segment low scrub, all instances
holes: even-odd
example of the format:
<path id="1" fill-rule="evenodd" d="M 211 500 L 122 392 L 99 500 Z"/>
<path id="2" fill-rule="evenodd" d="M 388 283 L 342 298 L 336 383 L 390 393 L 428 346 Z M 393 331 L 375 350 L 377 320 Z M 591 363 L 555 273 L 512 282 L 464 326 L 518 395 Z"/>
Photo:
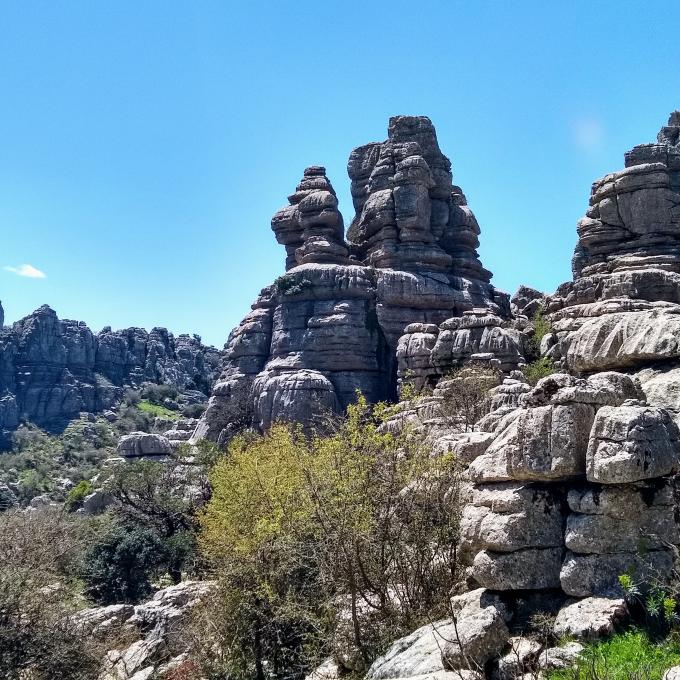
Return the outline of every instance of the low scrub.
<path id="1" fill-rule="evenodd" d="M 548 676 L 548 680 L 662 680 L 665 671 L 672 666 L 680 664 L 680 641 L 672 638 L 658 642 L 652 641 L 643 631 L 630 631 L 597 644 L 587 646 L 575 669 L 553 671 Z"/>
<path id="2" fill-rule="evenodd" d="M 362 397 L 327 437 L 306 437 L 297 429 L 277 424 L 263 437 L 245 436 L 234 439 L 226 456 L 217 463 L 211 476 L 213 495 L 202 517 L 201 548 L 220 586 L 214 600 L 207 604 L 196 630 L 211 628 L 212 640 L 199 639 L 197 657 L 206 678 L 228 677 L 233 680 L 303 678 L 307 670 L 339 646 L 358 670 L 364 668 L 394 639 L 410 631 L 433 616 L 443 615 L 450 590 L 457 577 L 456 553 L 458 517 L 457 474 L 449 457 L 433 458 L 410 434 L 392 435 L 381 428 L 386 410 L 381 406 L 370 408 Z"/>

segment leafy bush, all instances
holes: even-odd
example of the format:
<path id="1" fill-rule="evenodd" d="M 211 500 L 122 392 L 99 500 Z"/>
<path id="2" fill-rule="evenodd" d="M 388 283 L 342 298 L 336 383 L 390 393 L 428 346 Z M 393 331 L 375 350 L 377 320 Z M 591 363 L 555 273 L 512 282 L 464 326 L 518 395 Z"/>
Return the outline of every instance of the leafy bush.
<path id="1" fill-rule="evenodd" d="M 115 512 L 126 525 L 142 527 L 153 532 L 163 544 L 162 558 L 157 565 L 168 571 L 173 582 L 179 582 L 183 571 L 193 571 L 196 520 L 195 515 L 208 496 L 207 480 L 200 465 L 187 465 L 182 457 L 173 457 L 170 461 L 162 463 L 143 460 L 114 468 L 103 483 L 103 489 L 118 501 Z"/>
<path id="2" fill-rule="evenodd" d="M 206 410 L 207 406 L 208 405 L 204 404 L 197 403 L 185 406 L 182 410 L 182 416 L 186 418 L 200 418 Z"/>
<path id="3" fill-rule="evenodd" d="M 545 318 L 541 310 L 538 310 L 535 314 L 532 320 L 532 324 L 534 329 L 533 338 L 532 338 L 534 346 L 537 351 L 540 349 L 540 343 L 544 336 L 551 332 L 551 327 L 549 323 Z"/>
<path id="4" fill-rule="evenodd" d="M 90 494 L 92 493 L 93 488 L 91 483 L 87 480 L 81 480 L 78 484 L 69 491 L 65 503 L 65 507 L 68 512 L 72 512 L 82 507 L 84 499 Z"/>
<path id="5" fill-rule="evenodd" d="M 151 578 L 165 558 L 164 546 L 160 537 L 155 531 L 144 527 L 134 527 L 114 522 L 89 548 L 85 557 L 82 575 L 88 596 L 102 605 L 124 602 L 136 603 L 151 592 Z"/>
<path id="6" fill-rule="evenodd" d="M 302 293 L 306 289 L 312 286 L 312 282 L 300 275 L 288 274 L 279 277 L 274 281 L 274 285 L 278 293 L 282 295 L 292 296 Z"/>
<path id="7" fill-rule="evenodd" d="M 392 435 L 381 428 L 386 410 L 381 405 L 371 409 L 362 396 L 329 436 L 306 438 L 294 428 L 276 424 L 264 437 L 242 436 L 233 440 L 226 455 L 217 462 L 212 475 L 213 496 L 201 518 L 201 547 L 220 585 L 214 599 L 205 605 L 200 631 L 209 620 L 216 638 L 199 645 L 199 659 L 207 677 L 254 678 L 297 678 L 328 652 L 328 642 L 333 635 L 345 638 L 358 667 L 364 667 L 394 638 L 443 613 L 455 577 L 458 510 L 456 473 L 449 458 L 434 458 L 407 433 Z"/>
<path id="8" fill-rule="evenodd" d="M 552 363 L 548 357 L 542 357 L 526 365 L 522 370 L 524 376 L 531 385 L 536 385 L 539 380 L 554 373 L 555 369 Z"/>
<path id="9" fill-rule="evenodd" d="M 154 404 L 162 405 L 166 399 L 175 400 L 179 393 L 176 387 L 164 384 L 158 384 L 148 383 L 143 386 L 140 394 L 142 399 L 150 402 Z"/>
<path id="10" fill-rule="evenodd" d="M 548 676 L 548 680 L 661 680 L 665 670 L 680 663 L 680 641 L 666 641 L 655 643 L 649 639 L 645 633 L 638 631 L 630 631 L 616 636 L 607 641 L 591 645 L 586 648 L 575 669 L 552 671 Z"/>

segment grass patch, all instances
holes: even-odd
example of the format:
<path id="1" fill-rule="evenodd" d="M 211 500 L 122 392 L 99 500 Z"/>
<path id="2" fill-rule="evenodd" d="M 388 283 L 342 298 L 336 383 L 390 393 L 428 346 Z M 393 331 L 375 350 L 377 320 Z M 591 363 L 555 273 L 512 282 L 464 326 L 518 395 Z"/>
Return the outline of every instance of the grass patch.
<path id="1" fill-rule="evenodd" d="M 553 671 L 548 674 L 548 680 L 661 680 L 665 671 L 672 666 L 680 664 L 680 641 L 671 639 L 658 642 L 652 642 L 645 633 L 638 631 L 630 631 L 613 637 L 607 641 L 587 646 L 576 669 Z"/>
<path id="2" fill-rule="evenodd" d="M 522 370 L 523 374 L 531 386 L 535 385 L 543 378 L 554 373 L 555 369 L 552 363 L 548 357 L 542 357 L 526 365 Z"/>
<path id="3" fill-rule="evenodd" d="M 180 415 L 176 412 L 163 406 L 153 403 L 147 400 L 140 400 L 136 405 L 137 409 L 153 417 L 157 417 L 175 420 L 179 419 Z"/>

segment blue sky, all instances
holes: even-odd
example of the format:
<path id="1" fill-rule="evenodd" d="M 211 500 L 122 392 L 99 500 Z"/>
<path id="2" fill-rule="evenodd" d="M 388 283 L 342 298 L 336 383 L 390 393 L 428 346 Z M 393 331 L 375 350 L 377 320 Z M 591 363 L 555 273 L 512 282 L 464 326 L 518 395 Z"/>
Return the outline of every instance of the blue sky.
<path id="1" fill-rule="evenodd" d="M 165 325 L 175 332 L 196 332 L 211 344 L 222 345 L 260 290 L 283 271 L 284 249 L 275 242 L 269 223 L 308 165 L 324 164 L 338 193 L 347 225 L 353 217 L 345 162 L 353 146 L 385 138 L 390 114 L 427 114 L 436 125 L 442 149 L 453 161 L 454 182 L 462 186 L 482 228 L 480 253 L 497 286 L 511 292 L 522 282 L 549 291 L 569 278 L 576 220 L 584 213 L 592 180 L 623 165 L 623 152 L 637 143 L 652 141 L 671 110 L 680 107 L 680 43 L 677 39 L 680 5 L 666 2 L 487 2 L 425 1 L 360 2 L 60 1 L 0 0 L 0 295 L 9 323 L 47 302 L 64 318 L 84 319 L 92 328 Z M 29 264 L 46 277 L 20 268 Z"/>

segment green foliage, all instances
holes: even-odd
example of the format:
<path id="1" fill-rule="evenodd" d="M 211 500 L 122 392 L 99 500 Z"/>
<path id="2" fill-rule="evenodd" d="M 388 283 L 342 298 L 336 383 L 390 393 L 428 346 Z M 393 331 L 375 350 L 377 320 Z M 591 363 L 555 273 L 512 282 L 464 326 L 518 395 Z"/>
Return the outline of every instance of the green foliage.
<path id="1" fill-rule="evenodd" d="M 585 650 L 575 669 L 553 671 L 548 674 L 548 680 L 661 680 L 664 671 L 680 662 L 680 642 L 669 640 L 655 643 L 642 631 L 630 631 L 600 643 L 589 645 Z"/>
<path id="2" fill-rule="evenodd" d="M 528 382 L 532 385 L 536 385 L 541 379 L 554 373 L 555 369 L 552 363 L 548 357 L 542 357 L 526 365 L 522 370 L 523 373 Z"/>
<path id="3" fill-rule="evenodd" d="M 208 407 L 204 404 L 197 403 L 195 404 L 190 404 L 182 408 L 182 416 L 186 418 L 200 418 Z"/>
<path id="4" fill-rule="evenodd" d="M 32 425 L 21 426 L 14 434 L 12 452 L 0 455 L 0 481 L 17 484 L 19 500 L 26 503 L 36 496 L 47 492 L 52 494 L 59 500 L 64 500 L 64 496 L 55 491 L 55 480 L 61 477 L 69 479 L 74 483 L 94 476 L 98 471 L 103 460 L 114 451 L 116 438 L 110 425 L 102 419 L 91 422 L 88 418 L 74 419 L 60 435 L 51 435 Z"/>
<path id="5" fill-rule="evenodd" d="M 552 331 L 549 323 L 545 318 L 541 310 L 538 310 L 535 314 L 532 320 L 532 324 L 534 328 L 533 343 L 537 351 L 539 350 L 541 341 L 545 335 Z"/>
<path id="6" fill-rule="evenodd" d="M 136 603 L 151 592 L 151 578 L 166 556 L 164 546 L 160 537 L 155 531 L 144 527 L 115 523 L 92 543 L 86 555 L 82 576 L 88 596 L 100 604 L 105 605 L 122 602 Z"/>
<path id="7" fill-rule="evenodd" d="M 115 511 L 125 525 L 141 527 L 154 533 L 163 545 L 162 557 L 157 566 L 163 566 L 174 582 L 179 582 L 183 571 L 194 571 L 196 514 L 199 507 L 208 497 L 207 481 L 201 465 L 187 464 L 181 455 L 163 463 L 144 460 L 130 463 L 114 468 L 103 482 L 103 490 L 119 501 Z"/>
<path id="8" fill-rule="evenodd" d="M 158 405 L 162 405 L 166 399 L 175 400 L 179 393 L 176 387 L 164 384 L 147 383 L 143 387 L 140 393 L 141 400 L 142 399 Z"/>
<path id="9" fill-rule="evenodd" d="M 72 512 L 82 507 L 84 499 L 90 494 L 92 493 L 93 489 L 92 484 L 87 480 L 81 480 L 77 485 L 70 490 L 66 498 L 65 507 L 68 512 Z"/>
<path id="10" fill-rule="evenodd" d="M 287 274 L 277 278 L 274 282 L 274 286 L 279 294 L 288 296 L 292 296 L 300 294 L 306 289 L 312 287 L 313 283 L 301 275 L 293 274 Z"/>
<path id="11" fill-rule="evenodd" d="M 161 405 L 153 403 L 150 401 L 142 399 L 138 402 L 136 406 L 139 411 L 152 417 L 158 417 L 172 420 L 176 420 L 180 418 L 180 414 L 179 413 Z"/>
<path id="12" fill-rule="evenodd" d="M 306 437 L 294 428 L 276 424 L 265 436 L 244 435 L 233 440 L 226 455 L 218 460 L 211 476 L 213 495 L 201 518 L 200 545 L 220 584 L 218 594 L 204 615 L 218 633 L 219 643 L 205 645 L 202 667 L 208 678 L 228 670 L 230 678 L 297 678 L 328 652 L 326 646 L 334 630 L 344 636 L 364 667 L 392 640 L 434 616 L 442 615 L 456 572 L 455 558 L 458 514 L 456 472 L 449 457 L 433 458 L 409 433 L 391 434 L 381 427 L 389 410 L 381 405 L 371 408 L 361 396 L 328 436 Z"/>
<path id="13" fill-rule="evenodd" d="M 440 407 L 440 414 L 452 428 L 464 431 L 471 431 L 477 422 L 490 411 L 491 401 L 489 391 L 500 384 L 502 380 L 501 374 L 497 371 L 486 366 L 472 363 L 462 368 L 454 370 L 439 383 L 438 390 L 444 395 Z"/>

